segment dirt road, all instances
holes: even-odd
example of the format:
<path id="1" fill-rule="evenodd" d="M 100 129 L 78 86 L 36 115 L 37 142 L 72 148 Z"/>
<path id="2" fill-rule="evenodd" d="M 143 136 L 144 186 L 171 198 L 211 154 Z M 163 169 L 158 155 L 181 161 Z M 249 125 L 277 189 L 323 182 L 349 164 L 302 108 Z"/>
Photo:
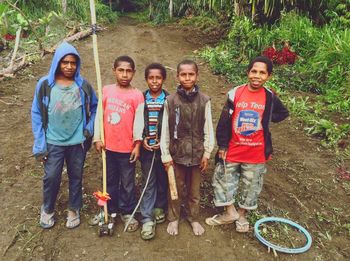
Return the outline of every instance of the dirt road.
<path id="1" fill-rule="evenodd" d="M 46 57 L 43 61 L 32 66 L 16 79 L 0 82 L 0 135 L 1 139 L 0 160 L 0 197 L 1 201 L 0 222 L 0 260 L 192 260 L 276 260 L 254 237 L 252 232 L 243 235 L 235 232 L 235 225 L 211 228 L 206 226 L 206 234 L 201 237 L 194 237 L 189 226 L 183 219 L 180 224 L 180 236 L 172 237 L 166 233 L 166 224 L 157 225 L 157 234 L 154 240 L 145 243 L 140 237 L 140 230 L 134 233 L 123 233 L 121 223 L 118 218 L 117 231 L 113 237 L 98 238 L 95 227 L 88 226 L 88 219 L 97 211 L 96 203 L 92 196 L 93 192 L 100 188 L 101 164 L 99 157 L 92 149 L 89 153 L 84 174 L 84 207 L 82 211 L 82 223 L 79 228 L 70 231 L 65 228 L 67 193 L 67 178 L 64 174 L 56 211 L 57 223 L 53 229 L 43 231 L 38 224 L 42 192 L 42 168 L 31 156 L 32 137 L 30 121 L 30 108 L 36 80 L 47 72 L 52 57 Z M 312 234 L 314 241 L 312 248 L 306 254 L 296 255 L 279 254 L 277 260 L 350 260 L 350 210 L 349 182 L 337 179 L 335 155 L 321 148 L 316 141 L 306 137 L 300 125 L 293 118 L 272 127 L 275 152 L 273 160 L 268 163 L 268 171 L 260 201 L 259 214 L 288 217 L 306 227 Z M 166 88 L 172 92 L 175 86 L 175 69 L 177 64 L 182 58 L 194 58 L 193 51 L 199 48 L 200 44 L 188 41 L 195 32 L 166 26 L 154 28 L 146 25 L 138 25 L 127 19 L 122 19 L 116 26 L 98 36 L 103 85 L 114 82 L 111 68 L 114 60 L 118 55 L 127 54 L 135 59 L 137 72 L 132 84 L 143 90 L 146 88 L 143 76 L 143 70 L 147 64 L 156 61 L 161 62 L 169 68 Z M 203 91 L 211 96 L 215 126 L 226 94 L 230 87 L 222 78 L 212 75 L 206 65 L 199 60 L 200 66 L 200 85 Z M 95 71 L 92 53 L 92 40 L 88 39 L 76 44 L 83 60 L 82 73 L 95 85 Z M 210 185 L 211 168 L 203 185 L 202 219 L 217 212 L 211 203 Z"/>

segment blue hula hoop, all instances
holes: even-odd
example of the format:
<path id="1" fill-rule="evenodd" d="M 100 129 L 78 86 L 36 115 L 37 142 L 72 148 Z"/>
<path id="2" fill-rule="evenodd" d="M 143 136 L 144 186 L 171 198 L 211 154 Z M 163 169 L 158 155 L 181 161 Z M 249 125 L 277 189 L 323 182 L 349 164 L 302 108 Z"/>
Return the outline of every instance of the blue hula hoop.
<path id="1" fill-rule="evenodd" d="M 310 249 L 312 243 L 312 239 L 310 234 L 305 228 L 294 222 L 287 219 L 275 217 L 267 217 L 259 220 L 255 223 L 254 228 L 254 233 L 256 237 L 261 243 L 270 248 L 279 252 L 291 254 L 297 254 L 305 252 Z M 267 222 L 278 222 L 288 224 L 294 227 L 299 230 L 299 232 L 303 233 L 306 238 L 307 242 L 306 243 L 303 247 L 297 248 L 290 248 L 282 247 L 278 245 L 271 243 L 268 241 L 263 237 L 261 235 L 259 231 L 259 226 L 264 223 L 266 223 Z"/>

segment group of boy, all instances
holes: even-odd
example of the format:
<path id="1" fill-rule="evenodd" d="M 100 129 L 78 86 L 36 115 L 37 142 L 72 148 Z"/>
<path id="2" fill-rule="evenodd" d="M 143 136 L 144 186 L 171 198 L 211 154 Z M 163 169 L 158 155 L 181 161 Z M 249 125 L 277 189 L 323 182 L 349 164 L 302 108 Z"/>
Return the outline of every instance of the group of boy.
<path id="1" fill-rule="evenodd" d="M 210 98 L 200 91 L 198 84 L 198 66 L 193 60 L 184 60 L 177 65 L 177 78 L 179 83 L 175 93 L 170 94 L 162 88 L 166 77 L 166 68 L 158 63 L 149 64 L 145 70 L 145 78 L 148 88 L 144 93 L 131 85 L 136 69 L 134 61 L 128 56 L 121 56 L 116 59 L 113 67 L 116 83 L 104 87 L 100 98 L 102 113 L 97 112 L 97 99 L 93 88 L 80 74 L 80 56 L 72 45 L 63 42 L 56 51 L 48 75 L 38 81 L 32 106 L 32 122 L 34 137 L 33 153 L 44 165 L 43 190 L 43 201 L 40 217 L 40 225 L 44 228 L 50 228 L 55 225 L 54 208 L 59 190 L 64 162 L 66 162 L 69 185 L 69 198 L 66 228 L 74 228 L 80 225 L 80 210 L 82 206 L 82 176 L 86 153 L 92 140 L 98 152 L 106 150 L 107 191 L 111 198 L 108 202 L 108 213 L 119 213 L 123 222 L 128 224 L 127 231 L 132 232 L 138 230 L 139 222 L 131 215 L 137 204 L 135 193 L 135 171 L 136 161 L 140 159 L 145 193 L 142 198 L 140 208 L 142 219 L 141 237 L 146 240 L 154 238 L 156 224 L 164 222 L 167 214 L 168 223 L 167 232 L 171 235 L 177 235 L 179 230 L 180 210 L 183 204 L 187 218 L 195 235 L 202 235 L 205 231 L 199 221 L 200 191 L 201 176 L 208 169 L 208 163 L 215 141 L 212 120 Z M 236 231 L 241 232 L 249 232 L 249 224 L 246 217 L 246 210 L 257 209 L 257 200 L 262 188 L 263 178 L 266 171 L 265 162 L 270 159 L 272 151 L 271 135 L 269 129 L 269 122 L 280 122 L 288 116 L 288 111 L 274 93 L 264 87 L 264 83 L 269 79 L 272 73 L 272 63 L 267 57 L 257 57 L 247 66 L 248 83 L 230 90 L 216 129 L 216 136 L 219 149 L 217 155 L 219 159 L 225 166 L 225 172 L 214 170 L 213 181 L 215 206 L 225 206 L 225 212 L 206 219 L 206 223 L 213 226 L 236 222 Z M 178 199 L 172 200 L 170 196 L 166 171 L 171 167 L 174 167 Z M 240 179 L 243 180 L 243 189 L 236 209 L 234 205 Z M 101 138 L 100 114 L 103 118 L 104 143 Z"/>

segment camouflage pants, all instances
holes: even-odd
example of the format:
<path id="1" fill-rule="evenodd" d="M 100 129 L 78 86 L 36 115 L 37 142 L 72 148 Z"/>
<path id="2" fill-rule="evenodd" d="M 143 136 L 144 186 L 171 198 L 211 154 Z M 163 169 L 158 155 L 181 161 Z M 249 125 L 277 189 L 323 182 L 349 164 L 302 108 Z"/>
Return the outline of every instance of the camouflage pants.
<path id="1" fill-rule="evenodd" d="M 215 168 L 213 178 L 214 196 L 214 204 L 217 206 L 228 206 L 234 203 L 237 192 L 241 181 L 242 185 L 240 189 L 241 191 L 238 203 L 239 207 L 249 210 L 257 209 L 257 199 L 262 189 L 263 181 L 263 177 L 266 172 L 266 168 L 265 164 L 232 163 L 225 162 L 225 164 L 218 162 Z M 225 171 L 225 166 L 226 168 L 226 174 Z"/>

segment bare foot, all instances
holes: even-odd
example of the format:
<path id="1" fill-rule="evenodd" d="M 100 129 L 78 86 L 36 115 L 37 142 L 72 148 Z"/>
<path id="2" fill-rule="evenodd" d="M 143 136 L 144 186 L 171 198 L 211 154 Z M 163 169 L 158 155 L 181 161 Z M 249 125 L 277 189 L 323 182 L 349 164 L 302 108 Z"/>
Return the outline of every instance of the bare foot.
<path id="1" fill-rule="evenodd" d="M 199 222 L 192 222 L 191 224 L 193 231 L 194 235 L 198 236 L 202 235 L 205 231 L 205 230 Z"/>
<path id="2" fill-rule="evenodd" d="M 178 235 L 178 228 L 179 222 L 178 220 L 174 220 L 176 221 L 169 222 L 167 229 L 167 232 L 171 235 L 173 236 Z"/>

